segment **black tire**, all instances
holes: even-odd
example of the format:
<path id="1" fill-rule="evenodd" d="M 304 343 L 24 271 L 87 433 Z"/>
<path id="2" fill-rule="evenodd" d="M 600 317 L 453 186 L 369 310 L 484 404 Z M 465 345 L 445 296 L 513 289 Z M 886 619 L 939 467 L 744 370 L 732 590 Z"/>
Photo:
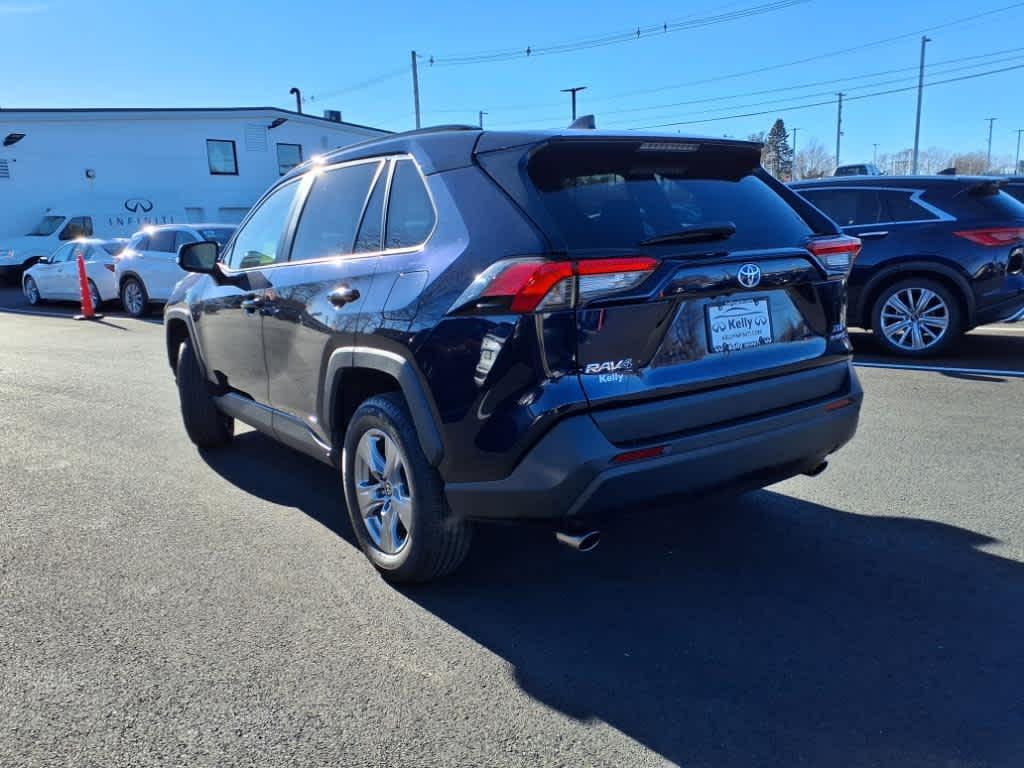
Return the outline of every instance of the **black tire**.
<path id="1" fill-rule="evenodd" d="M 38 287 L 35 281 L 30 275 L 24 278 L 23 293 L 31 305 L 37 305 L 43 303 L 44 300 L 39 292 Z"/>
<path id="2" fill-rule="evenodd" d="M 451 573 L 462 563 L 469 551 L 473 529 L 468 522 L 452 517 L 443 490 L 443 483 L 436 469 L 429 464 L 422 451 L 408 407 L 400 393 L 391 393 L 369 398 L 357 408 L 347 428 L 342 459 L 342 479 L 346 502 L 352 526 L 363 552 L 387 581 L 396 583 L 423 582 Z M 370 430 L 381 431 L 398 445 L 403 455 L 412 506 L 411 522 L 405 543 L 396 554 L 388 554 L 375 545 L 360 512 L 355 490 L 355 458 L 360 439 Z"/>
<path id="3" fill-rule="evenodd" d="M 148 293 L 143 282 L 134 276 L 129 276 L 122 281 L 119 294 L 122 306 L 125 312 L 134 317 L 144 317 L 149 314 L 150 308 Z M 132 301 L 126 297 L 129 290 L 129 286 L 136 286 L 141 295 L 141 303 Z"/>
<path id="4" fill-rule="evenodd" d="M 923 277 L 912 277 L 895 282 L 884 289 L 873 304 L 871 312 L 872 331 L 879 344 L 889 353 L 906 358 L 922 358 L 940 355 L 944 353 L 961 338 L 964 332 L 964 317 L 958 297 L 941 282 Z M 946 327 L 937 340 L 931 341 L 922 349 L 914 349 L 903 346 L 892 339 L 883 331 L 883 310 L 891 298 L 902 292 L 924 290 L 933 292 L 945 306 Z"/>
<path id="5" fill-rule="evenodd" d="M 216 408 L 208 386 L 190 341 L 185 341 L 180 345 L 176 375 L 183 420 L 187 434 L 193 443 L 201 449 L 209 449 L 222 446 L 230 442 L 233 436 L 234 421 Z"/>
<path id="6" fill-rule="evenodd" d="M 91 279 L 87 281 L 93 305 L 93 311 L 98 313 L 103 303 L 97 287 Z"/>

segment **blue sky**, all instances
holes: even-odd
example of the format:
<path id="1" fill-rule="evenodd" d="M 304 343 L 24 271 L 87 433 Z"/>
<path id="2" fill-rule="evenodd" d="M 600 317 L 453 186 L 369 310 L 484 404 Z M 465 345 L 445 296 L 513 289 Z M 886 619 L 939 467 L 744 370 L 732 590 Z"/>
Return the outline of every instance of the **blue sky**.
<path id="1" fill-rule="evenodd" d="M 5 42 L 0 52 L 0 107 L 167 106 L 295 106 L 288 88 L 299 85 L 308 99 L 306 110 L 341 109 L 346 120 L 399 130 L 412 126 L 411 79 L 407 71 L 411 49 L 440 58 L 497 49 L 525 49 L 692 18 L 704 18 L 759 5 L 768 0 L 623 3 L 599 0 L 584 3 L 520 2 L 501 4 L 449 0 L 342 3 L 319 0 L 199 2 L 0 0 Z M 665 128 L 700 134 L 742 136 L 769 128 L 777 115 L 798 129 L 798 147 L 814 137 L 832 152 L 835 140 L 835 104 L 784 112 L 782 107 L 828 100 L 840 88 L 851 96 L 913 85 L 920 44 L 916 35 L 856 52 L 829 54 L 840 49 L 909 33 L 988 10 L 1013 5 L 1012 0 L 883 2 L 868 0 L 853 5 L 839 0 L 810 0 L 788 8 L 735 21 L 570 53 L 454 67 L 420 65 L 423 122 L 476 122 L 478 110 L 486 110 L 488 127 L 562 126 L 569 122 L 568 86 L 589 86 L 580 96 L 580 113 L 595 112 L 602 127 L 634 127 L 764 111 L 770 114 Z M 985 148 L 989 117 L 996 115 L 993 154 L 1014 155 L 1017 128 L 1024 128 L 1023 68 L 926 89 L 921 144 L 963 151 Z M 928 61 L 934 63 L 934 80 L 1024 64 L 1024 3 L 1012 9 L 929 32 Z M 881 154 L 913 145 L 914 91 L 846 102 L 842 160 L 870 160 L 876 143 Z M 675 86 L 817 56 L 815 61 L 703 84 Z M 798 86 L 903 68 L 907 70 L 844 83 Z M 371 87 L 345 91 L 349 86 L 402 70 Z"/>

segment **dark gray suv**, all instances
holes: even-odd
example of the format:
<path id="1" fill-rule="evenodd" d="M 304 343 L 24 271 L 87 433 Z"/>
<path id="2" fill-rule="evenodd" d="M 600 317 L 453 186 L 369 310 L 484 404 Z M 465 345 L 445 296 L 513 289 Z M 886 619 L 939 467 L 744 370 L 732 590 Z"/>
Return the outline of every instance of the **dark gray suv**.
<path id="1" fill-rule="evenodd" d="M 597 543 L 596 520 L 605 513 L 646 514 L 651 504 L 763 486 L 799 473 L 816 474 L 856 430 L 861 398 L 844 321 L 846 279 L 860 244 L 759 167 L 760 145 L 739 141 L 579 130 L 503 132 L 451 128 L 397 135 L 340 150 L 298 167 L 268 190 L 223 249 L 213 242 L 185 245 L 178 260 L 192 274 L 178 285 L 165 310 L 168 356 L 177 378 L 185 426 L 194 443 L 205 449 L 225 445 L 237 418 L 338 469 L 355 534 L 368 558 L 389 580 L 426 580 L 454 569 L 466 555 L 474 521 L 546 520 L 567 544 L 583 550 Z"/>

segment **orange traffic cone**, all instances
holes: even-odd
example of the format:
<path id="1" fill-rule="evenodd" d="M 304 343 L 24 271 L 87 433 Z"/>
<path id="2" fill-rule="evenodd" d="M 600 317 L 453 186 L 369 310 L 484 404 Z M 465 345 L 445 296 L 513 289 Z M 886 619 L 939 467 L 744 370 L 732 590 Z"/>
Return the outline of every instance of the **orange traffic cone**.
<path id="1" fill-rule="evenodd" d="M 77 320 L 92 320 L 101 319 L 104 315 L 96 313 L 93 305 L 91 293 L 89 288 L 84 259 L 80 252 L 77 257 L 77 261 L 82 313 L 73 317 Z"/>

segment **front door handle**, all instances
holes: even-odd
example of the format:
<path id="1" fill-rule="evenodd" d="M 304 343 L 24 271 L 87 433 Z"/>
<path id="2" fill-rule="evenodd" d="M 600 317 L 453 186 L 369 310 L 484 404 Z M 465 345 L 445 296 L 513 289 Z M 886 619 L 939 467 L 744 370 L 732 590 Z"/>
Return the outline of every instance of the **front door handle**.
<path id="1" fill-rule="evenodd" d="M 856 236 L 862 239 L 878 239 L 886 237 L 890 233 L 887 231 L 874 231 L 870 232 L 863 232 Z"/>
<path id="2" fill-rule="evenodd" d="M 263 298 L 254 295 L 250 295 L 244 298 L 240 305 L 244 311 L 250 314 L 265 306 L 265 302 Z"/>
<path id="3" fill-rule="evenodd" d="M 346 286 L 342 286 L 329 294 L 328 299 L 332 305 L 339 308 L 349 303 L 356 301 L 360 298 L 360 292 L 356 289 Z"/>

